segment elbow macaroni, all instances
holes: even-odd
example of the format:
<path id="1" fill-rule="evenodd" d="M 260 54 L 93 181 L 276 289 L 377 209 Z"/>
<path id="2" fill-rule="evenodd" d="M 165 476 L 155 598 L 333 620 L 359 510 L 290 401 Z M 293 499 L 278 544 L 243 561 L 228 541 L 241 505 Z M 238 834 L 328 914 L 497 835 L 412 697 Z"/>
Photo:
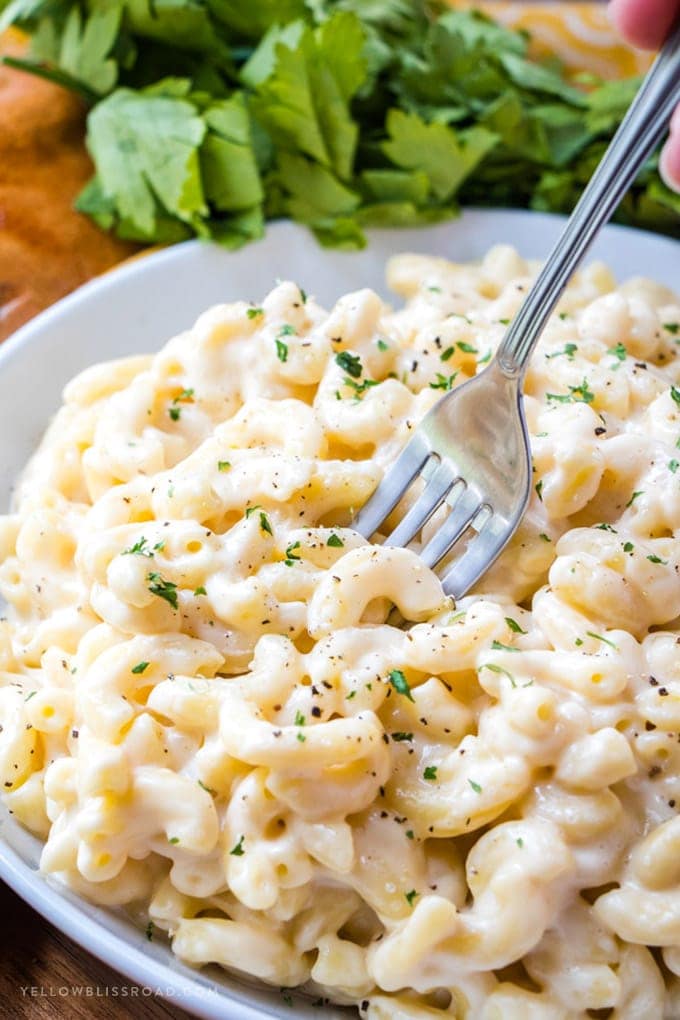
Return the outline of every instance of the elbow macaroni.
<path id="1" fill-rule="evenodd" d="M 394 312 L 369 290 L 347 295 L 328 314 L 291 283 L 280 283 L 259 307 L 239 303 L 212 309 L 157 354 L 92 368 L 66 387 L 65 402 L 18 485 L 12 513 L 0 520 L 0 590 L 10 610 L 0 629 L 0 780 L 7 809 L 44 841 L 42 868 L 101 905 L 145 905 L 149 921 L 191 965 L 213 962 L 277 986 L 297 986 L 340 1003 L 357 1004 L 366 1020 L 583 1020 L 599 1009 L 620 1020 L 678 1017 L 680 961 L 680 544 L 680 305 L 671 293 L 638 279 L 618 289 L 603 266 L 582 272 L 568 289 L 535 354 L 525 384 L 535 473 L 532 503 L 513 542 L 471 595 L 454 608 L 416 552 L 367 543 L 349 522 L 442 392 L 465 381 L 489 361 L 536 270 L 508 248 L 496 248 L 477 266 L 409 255 L 391 260 L 387 277 L 406 305 Z M 394 605 L 410 625 L 406 631 L 390 623 Z M 441 521 L 440 512 L 423 529 L 426 542 Z"/>

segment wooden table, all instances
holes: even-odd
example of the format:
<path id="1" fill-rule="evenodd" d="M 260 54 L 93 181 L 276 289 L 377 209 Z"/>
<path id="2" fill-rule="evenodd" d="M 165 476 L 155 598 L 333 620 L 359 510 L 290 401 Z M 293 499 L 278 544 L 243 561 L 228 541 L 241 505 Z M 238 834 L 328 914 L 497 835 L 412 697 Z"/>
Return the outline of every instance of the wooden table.
<path id="1" fill-rule="evenodd" d="M 143 995 L 142 990 L 86 952 L 37 914 L 4 884 L 0 885 L 0 1020 L 96 1020 L 105 1015 L 106 1020 L 188 1020 L 189 1014 L 169 1001 L 156 996 Z"/>

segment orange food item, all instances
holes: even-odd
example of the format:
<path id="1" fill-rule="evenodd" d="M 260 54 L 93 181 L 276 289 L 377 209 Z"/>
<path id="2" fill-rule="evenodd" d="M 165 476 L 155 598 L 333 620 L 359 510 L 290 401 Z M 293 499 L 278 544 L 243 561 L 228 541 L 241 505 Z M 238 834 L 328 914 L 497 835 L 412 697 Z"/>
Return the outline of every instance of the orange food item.
<path id="1" fill-rule="evenodd" d="M 0 340 L 5 338 L 29 318 L 92 277 L 133 253 L 137 248 L 104 234 L 86 217 L 73 211 L 74 199 L 93 171 L 83 143 L 86 108 L 79 98 L 58 87 L 27 74 L 0 65 Z M 0 52 L 19 55 L 25 46 L 16 33 L 7 33 L 0 42 Z"/>

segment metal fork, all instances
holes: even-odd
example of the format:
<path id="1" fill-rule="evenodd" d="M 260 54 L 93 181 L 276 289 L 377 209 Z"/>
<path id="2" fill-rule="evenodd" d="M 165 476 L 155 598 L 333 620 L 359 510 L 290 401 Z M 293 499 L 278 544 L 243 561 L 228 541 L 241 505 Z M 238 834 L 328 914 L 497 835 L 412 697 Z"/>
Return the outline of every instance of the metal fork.
<path id="1" fill-rule="evenodd" d="M 522 402 L 522 384 L 526 367 L 549 317 L 571 277 L 603 224 L 609 220 L 644 162 L 663 137 L 673 109 L 680 96 L 680 21 L 675 27 L 642 84 L 625 117 L 489 366 L 480 374 L 446 395 L 430 411 L 351 526 L 368 539 L 378 530 L 417 477 L 424 477 L 423 492 L 385 541 L 390 546 L 407 546 L 440 506 L 446 502 L 451 510 L 440 528 L 419 554 L 429 567 L 437 566 L 466 532 L 470 537 L 462 553 L 452 562 L 442 580 L 446 593 L 460 599 L 494 562 L 517 529 L 529 501 L 532 469 L 527 429 Z"/>

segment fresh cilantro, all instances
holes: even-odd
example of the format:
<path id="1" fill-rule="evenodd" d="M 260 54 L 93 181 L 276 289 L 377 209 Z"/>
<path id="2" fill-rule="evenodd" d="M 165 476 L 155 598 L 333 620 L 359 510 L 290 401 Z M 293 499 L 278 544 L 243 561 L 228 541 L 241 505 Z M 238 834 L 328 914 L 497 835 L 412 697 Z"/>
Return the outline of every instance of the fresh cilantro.
<path id="1" fill-rule="evenodd" d="M 390 671 L 388 677 L 389 681 L 393 688 L 399 693 L 403 695 L 413 702 L 414 701 L 410 687 L 403 672 L 397 668 Z"/>
<path id="2" fill-rule="evenodd" d="M 428 766 L 424 769 L 423 776 L 424 779 L 430 781 L 436 781 L 438 768 L 437 766 Z"/>
<path id="3" fill-rule="evenodd" d="M 147 574 L 147 579 L 150 583 L 148 589 L 151 593 L 168 602 L 174 610 L 178 610 L 178 605 L 177 584 L 164 580 L 158 572 L 151 572 Z"/>
<path id="4" fill-rule="evenodd" d="M 234 856 L 242 856 L 246 853 L 243 847 L 244 841 L 244 835 L 240 835 L 239 839 L 232 849 L 229 851 L 229 855 Z"/>
<path id="5" fill-rule="evenodd" d="M 517 621 L 510 617 L 505 617 L 505 623 L 513 633 L 526 634 L 527 632 L 521 628 Z"/>
<path id="6" fill-rule="evenodd" d="M 342 539 L 335 533 L 333 533 L 328 537 L 326 545 L 330 547 L 339 548 L 344 547 L 344 543 Z"/>
<path id="7" fill-rule="evenodd" d="M 558 212 L 567 212 L 621 119 L 637 85 L 635 79 L 605 82 L 593 75 L 574 83 L 555 61 L 532 58 L 526 33 L 505 28 L 478 12 L 412 0 L 280 0 L 194 2 L 133 0 L 83 4 L 37 0 L 4 0 L 0 31 L 14 23 L 32 35 L 31 57 L 7 57 L 5 61 L 78 92 L 90 105 L 87 141 L 96 172 L 77 202 L 102 227 L 134 241 L 167 243 L 198 234 L 233 248 L 261 236 L 265 218 L 289 217 L 310 226 L 323 244 L 346 248 L 364 246 L 364 227 L 425 224 L 454 215 L 461 204 L 518 205 Z M 678 236 L 680 208 L 677 197 L 661 181 L 653 158 L 634 184 L 617 217 Z"/>
<path id="8" fill-rule="evenodd" d="M 335 354 L 335 362 L 354 379 L 360 378 L 363 372 L 362 364 L 359 356 L 351 354 L 349 351 L 343 351 Z"/>
<path id="9" fill-rule="evenodd" d="M 149 665 L 149 661 L 141 661 L 134 666 L 131 670 L 132 674 L 139 675 L 143 674 Z"/>

